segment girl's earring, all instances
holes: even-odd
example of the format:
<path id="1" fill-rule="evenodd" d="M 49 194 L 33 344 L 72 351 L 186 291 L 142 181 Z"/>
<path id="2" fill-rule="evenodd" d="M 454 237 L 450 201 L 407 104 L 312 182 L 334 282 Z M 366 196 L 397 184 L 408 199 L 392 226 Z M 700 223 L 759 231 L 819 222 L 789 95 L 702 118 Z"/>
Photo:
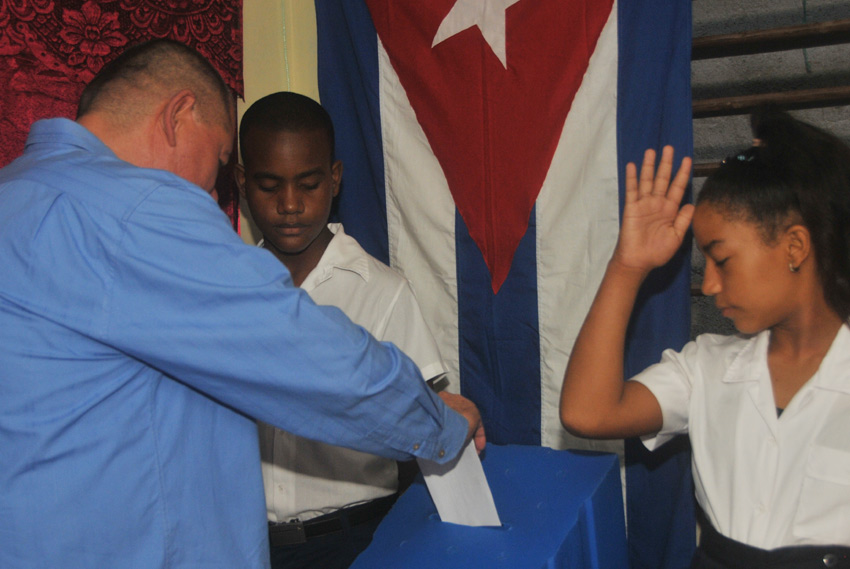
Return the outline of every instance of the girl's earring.
<path id="1" fill-rule="evenodd" d="M 799 266 L 795 266 L 794 267 L 793 262 L 789 261 L 789 263 L 788 267 L 790 272 L 793 273 L 797 273 L 799 270 Z"/>

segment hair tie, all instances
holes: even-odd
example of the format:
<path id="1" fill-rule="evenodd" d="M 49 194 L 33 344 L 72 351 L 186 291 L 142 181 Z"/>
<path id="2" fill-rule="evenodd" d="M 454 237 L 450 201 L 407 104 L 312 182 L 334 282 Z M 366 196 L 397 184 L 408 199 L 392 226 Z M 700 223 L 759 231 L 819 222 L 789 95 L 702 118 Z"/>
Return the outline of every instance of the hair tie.
<path id="1" fill-rule="evenodd" d="M 735 155 L 729 156 L 720 163 L 723 165 L 733 161 L 744 162 L 751 162 L 755 159 L 756 155 L 756 149 L 761 145 L 761 141 L 755 138 L 754 142 L 758 141 L 758 144 L 755 144 L 749 148 Z"/>

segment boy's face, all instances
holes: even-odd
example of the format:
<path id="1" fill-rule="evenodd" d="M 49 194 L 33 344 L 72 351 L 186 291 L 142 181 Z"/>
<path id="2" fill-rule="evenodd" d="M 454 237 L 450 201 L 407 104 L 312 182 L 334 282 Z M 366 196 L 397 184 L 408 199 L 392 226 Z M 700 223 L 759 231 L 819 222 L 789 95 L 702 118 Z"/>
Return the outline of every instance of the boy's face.
<path id="1" fill-rule="evenodd" d="M 331 150 L 326 135 L 318 130 L 293 132 L 283 131 L 277 132 L 256 128 L 249 132 L 243 149 L 244 167 L 237 169 L 236 178 L 243 196 L 246 200 L 253 218 L 265 241 L 265 246 L 280 257 L 311 253 L 311 247 L 326 227 L 333 198 L 338 194 L 342 168 L 340 161 L 331 163 Z"/>

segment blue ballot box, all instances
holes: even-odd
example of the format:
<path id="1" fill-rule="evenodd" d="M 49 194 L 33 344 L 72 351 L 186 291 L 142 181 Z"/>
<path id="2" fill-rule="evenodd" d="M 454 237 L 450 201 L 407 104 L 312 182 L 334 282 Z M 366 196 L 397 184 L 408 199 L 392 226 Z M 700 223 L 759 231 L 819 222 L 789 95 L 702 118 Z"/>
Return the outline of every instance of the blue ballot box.
<path id="1" fill-rule="evenodd" d="M 618 457 L 611 454 L 553 450 L 541 447 L 488 445 L 482 455 L 482 463 L 503 527 L 470 527 L 442 522 L 421 476 L 399 499 L 379 527 L 370 546 L 357 559 L 351 569 L 481 569 L 494 568 L 517 569 L 629 569 Z"/>

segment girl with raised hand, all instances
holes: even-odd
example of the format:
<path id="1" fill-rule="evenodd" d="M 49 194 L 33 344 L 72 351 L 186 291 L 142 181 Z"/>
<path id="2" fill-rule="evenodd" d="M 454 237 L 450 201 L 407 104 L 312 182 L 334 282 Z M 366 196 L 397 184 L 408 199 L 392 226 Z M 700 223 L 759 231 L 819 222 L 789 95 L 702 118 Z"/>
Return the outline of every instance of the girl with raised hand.
<path id="1" fill-rule="evenodd" d="M 691 567 L 701 569 L 850 567 L 850 230 L 850 149 L 834 136 L 774 110 L 753 117 L 755 145 L 728 159 L 707 179 L 695 206 L 680 204 L 690 173 L 690 160 L 686 157 L 672 181 L 673 149 L 665 147 L 656 173 L 654 151 L 646 151 L 639 179 L 634 164 L 626 166 L 626 201 L 619 241 L 571 355 L 561 396 L 561 420 L 569 432 L 594 439 L 641 436 L 650 450 L 685 432 L 691 439 L 696 498 L 704 515 L 700 545 Z M 640 284 L 652 269 L 667 263 L 682 243 L 692 217 L 694 236 L 707 261 L 702 289 L 733 322 L 739 335 L 703 334 L 680 351 L 666 350 L 661 361 L 624 383 L 623 357 L 626 329 Z"/>

